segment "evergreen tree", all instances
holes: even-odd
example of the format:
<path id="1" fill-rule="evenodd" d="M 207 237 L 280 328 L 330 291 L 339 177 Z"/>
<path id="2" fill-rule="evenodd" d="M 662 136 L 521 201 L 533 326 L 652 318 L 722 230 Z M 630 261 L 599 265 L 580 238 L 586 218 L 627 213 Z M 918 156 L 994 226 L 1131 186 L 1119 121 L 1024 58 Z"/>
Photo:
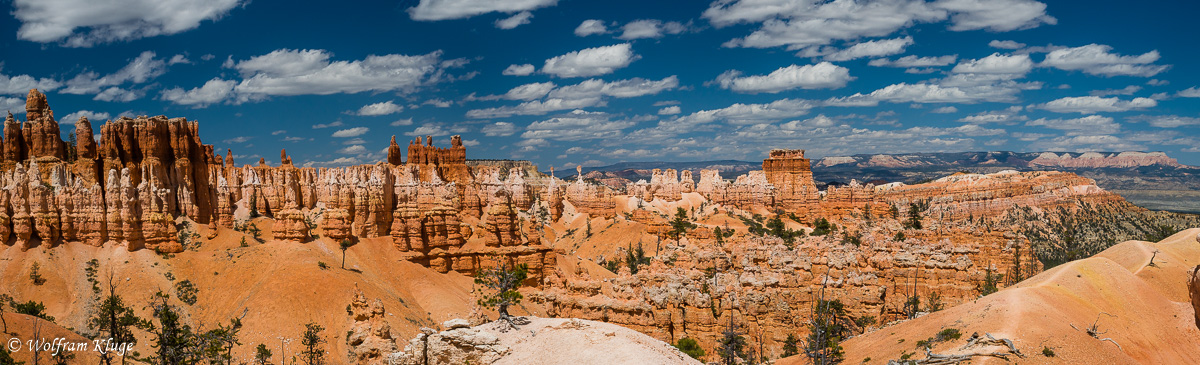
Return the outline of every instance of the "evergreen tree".
<path id="1" fill-rule="evenodd" d="M 268 365 L 271 363 L 269 361 L 272 356 L 272 354 L 265 344 L 260 344 L 256 347 L 255 358 L 255 364 L 260 365 Z"/>
<path id="2" fill-rule="evenodd" d="M 133 332 L 133 328 L 138 328 L 144 321 L 135 316 L 132 308 L 126 305 L 121 297 L 116 293 L 117 283 L 112 272 L 109 273 L 108 294 L 100 301 L 95 303 L 91 311 L 92 315 L 87 321 L 87 326 L 99 338 L 111 339 L 113 343 L 134 345 L 138 341 Z M 114 357 L 123 355 L 100 352 L 100 358 L 106 364 L 112 365 Z"/>
<path id="3" fill-rule="evenodd" d="M 677 210 L 674 219 L 670 222 L 671 230 L 667 233 L 674 239 L 678 239 L 689 230 L 695 228 L 697 225 L 689 221 L 687 211 L 682 208 L 677 208 Z"/>
<path id="4" fill-rule="evenodd" d="M 157 321 L 157 325 L 148 322 L 143 324 L 145 329 L 151 333 L 153 343 L 152 347 L 156 349 L 150 362 L 163 365 L 171 365 L 190 364 L 194 362 L 196 356 L 193 354 L 194 336 L 190 326 L 182 322 L 177 309 L 168 303 L 169 295 L 165 294 L 160 291 L 154 295 L 150 307 L 153 318 Z"/>
<path id="5" fill-rule="evenodd" d="M 639 240 L 637 248 L 630 246 L 626 252 L 626 259 L 625 261 L 630 270 L 631 274 L 636 274 L 640 271 L 640 266 L 650 264 L 650 258 L 646 256 L 640 241 Z"/>
<path id="6" fill-rule="evenodd" d="M 3 332 L 8 333 L 6 320 L 5 322 L 3 314 L 7 305 L 13 302 L 12 297 L 7 294 L 0 294 L 0 321 L 3 325 Z"/>
<path id="7" fill-rule="evenodd" d="M 487 308 L 496 308 L 499 314 L 500 320 L 504 320 L 511 325 L 515 324 L 514 319 L 508 312 L 509 306 L 518 304 L 523 297 L 517 290 L 521 283 L 528 277 L 528 267 L 524 264 L 512 266 L 506 259 L 502 259 L 501 266 L 488 269 L 482 269 L 477 273 L 474 283 L 481 285 L 492 292 L 486 293 L 476 302 L 481 306 Z"/>
<path id="8" fill-rule="evenodd" d="M 16 361 L 12 358 L 7 345 L 0 345 L 0 365 L 22 365 L 25 363 Z"/>
<path id="9" fill-rule="evenodd" d="M 349 239 L 344 239 L 339 242 L 339 247 L 342 252 L 342 261 L 341 268 L 344 269 L 345 257 L 346 251 L 349 247 L 353 246 L 353 242 Z"/>
<path id="10" fill-rule="evenodd" d="M 674 346 L 686 355 L 698 360 L 705 355 L 705 351 L 699 345 L 697 341 L 691 338 L 685 337 L 678 340 Z"/>
<path id="11" fill-rule="evenodd" d="M 783 352 L 782 357 L 789 357 L 799 354 L 797 344 L 800 340 L 793 334 L 789 334 L 785 340 L 782 348 Z"/>
<path id="12" fill-rule="evenodd" d="M 323 346 L 327 341 L 321 337 L 322 332 L 324 328 L 313 321 L 305 325 L 306 329 L 301 338 L 301 343 L 304 348 L 300 355 L 303 361 L 308 365 L 323 365 L 325 362 Z"/>

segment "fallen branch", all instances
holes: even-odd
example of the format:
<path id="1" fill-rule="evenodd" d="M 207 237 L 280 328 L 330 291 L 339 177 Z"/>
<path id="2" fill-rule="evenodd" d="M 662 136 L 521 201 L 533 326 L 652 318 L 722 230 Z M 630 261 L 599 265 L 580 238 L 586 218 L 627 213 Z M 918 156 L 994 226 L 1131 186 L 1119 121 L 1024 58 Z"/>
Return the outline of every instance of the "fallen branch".
<path id="1" fill-rule="evenodd" d="M 904 365 L 908 364 L 921 365 L 942 365 L 959 364 L 970 361 L 975 357 L 993 357 L 1002 359 L 1008 362 L 1010 354 L 1021 358 L 1025 357 L 1014 345 L 1011 340 L 1004 338 L 998 339 L 989 333 L 985 334 L 986 338 L 981 336 L 977 333 L 973 333 L 964 346 L 959 349 L 963 350 L 978 346 L 1002 346 L 1007 348 L 1009 352 L 977 352 L 958 354 L 939 354 L 933 353 L 929 347 L 925 348 L 926 358 L 915 360 L 889 360 L 888 365 Z"/>
<path id="2" fill-rule="evenodd" d="M 1089 327 L 1085 330 L 1081 330 L 1073 324 L 1070 324 L 1070 326 L 1078 331 L 1084 331 L 1090 336 L 1101 341 L 1107 341 L 1111 342 L 1115 345 L 1123 352 L 1123 348 L 1116 341 L 1110 338 L 1100 338 L 1099 336 L 1104 334 L 1109 331 L 1100 332 L 1098 329 L 1098 322 L 1101 314 L 1109 315 L 1110 316 L 1115 317 L 1117 316 L 1104 312 L 1098 313 L 1096 321 Z"/>

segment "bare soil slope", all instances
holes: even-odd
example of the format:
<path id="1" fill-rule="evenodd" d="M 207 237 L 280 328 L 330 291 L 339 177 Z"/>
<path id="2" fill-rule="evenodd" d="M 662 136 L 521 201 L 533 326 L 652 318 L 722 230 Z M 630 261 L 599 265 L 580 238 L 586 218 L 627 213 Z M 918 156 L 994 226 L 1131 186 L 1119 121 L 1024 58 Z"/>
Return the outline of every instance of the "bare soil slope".
<path id="1" fill-rule="evenodd" d="M 843 343 L 847 363 L 881 364 L 909 353 L 912 360 L 925 358 L 925 352 L 916 346 L 916 342 L 930 338 L 943 329 L 952 328 L 960 331 L 964 338 L 939 343 L 931 349 L 938 354 L 970 352 L 960 349 L 972 333 L 989 333 L 998 338 L 1010 339 L 1025 358 L 1011 357 L 1017 363 L 1042 363 L 1191 364 L 1200 363 L 1200 331 L 1196 327 L 1186 285 L 1189 271 L 1200 262 L 1200 229 L 1189 229 L 1156 243 L 1129 241 L 1116 245 L 1093 257 L 1064 264 L 989 296 L 850 339 Z M 779 364 L 806 364 L 808 359 L 798 356 L 782 360 Z M 1002 359 L 978 357 L 973 363 L 1004 363 Z M 1095 339 L 1085 331 L 1094 324 L 1099 331 Z M 1002 351 L 1002 347 L 992 346 L 983 352 Z M 1053 350 L 1053 357 L 1043 355 L 1043 349 Z"/>

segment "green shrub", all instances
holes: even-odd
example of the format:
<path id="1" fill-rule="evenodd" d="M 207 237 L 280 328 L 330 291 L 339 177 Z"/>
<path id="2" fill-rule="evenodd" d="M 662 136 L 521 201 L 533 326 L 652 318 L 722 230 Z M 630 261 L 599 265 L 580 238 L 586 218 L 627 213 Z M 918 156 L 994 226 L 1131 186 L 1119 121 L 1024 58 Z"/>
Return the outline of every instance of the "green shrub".
<path id="1" fill-rule="evenodd" d="M 696 340 L 686 337 L 685 337 L 678 340 L 674 346 L 686 355 L 698 360 L 705 355 L 705 351 L 701 348 Z"/>

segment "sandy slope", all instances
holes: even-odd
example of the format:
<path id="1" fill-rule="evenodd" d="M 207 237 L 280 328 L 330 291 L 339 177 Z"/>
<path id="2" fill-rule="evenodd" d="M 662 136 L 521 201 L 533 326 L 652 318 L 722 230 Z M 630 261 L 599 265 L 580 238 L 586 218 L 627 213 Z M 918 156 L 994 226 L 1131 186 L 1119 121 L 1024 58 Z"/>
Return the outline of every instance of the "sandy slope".
<path id="1" fill-rule="evenodd" d="M 1188 271 L 1200 262 L 1200 243 L 1196 239 L 1200 229 L 1190 229 L 1156 243 L 1129 241 L 1116 245 L 1093 257 L 1061 265 L 987 297 L 850 339 L 844 343 L 847 363 L 884 364 L 889 359 L 899 359 L 902 353 L 916 353 L 912 359 L 924 358 L 924 352 L 916 349 L 916 341 L 931 337 L 943 328 L 954 328 L 963 332 L 963 339 L 934 346 L 934 353 L 954 353 L 965 343 L 965 338 L 974 332 L 991 333 L 997 337 L 1010 338 L 1026 357 L 1014 359 L 1016 363 L 1124 364 L 1129 363 L 1158 364 L 1200 364 L 1200 331 L 1195 327 L 1193 313 L 1184 284 Z M 1081 331 L 1097 322 L 1103 338 L 1110 338 L 1121 346 L 1093 338 Z M 783 365 L 808 363 L 803 357 L 793 357 L 778 362 Z M 1042 356 L 1043 347 L 1051 348 L 1056 356 Z M 998 359 L 985 359 L 972 363 L 1005 363 Z M 1155 266 L 1148 266 L 1155 250 L 1159 252 L 1154 260 Z"/>
<path id="2" fill-rule="evenodd" d="M 188 306 L 179 303 L 191 324 L 210 328 L 250 309 L 243 321 L 242 345 L 235 350 L 235 356 L 248 360 L 255 346 L 265 342 L 275 354 L 275 362 L 281 357 L 281 337 L 288 342 L 286 352 L 289 358 L 297 351 L 304 323 L 314 321 L 325 326 L 328 356 L 337 363 L 343 362 L 346 354 L 345 335 L 349 325 L 346 308 L 351 301 L 355 283 L 371 298 L 380 298 L 387 309 L 387 319 L 397 337 L 404 338 L 417 334 L 420 327 L 438 328 L 440 323 L 451 318 L 467 318 L 471 311 L 472 278 L 454 272 L 442 274 L 402 259 L 403 253 L 393 249 L 390 238 L 364 239 L 346 252 L 346 267 L 361 272 L 339 269 L 342 255 L 337 243 L 325 238 L 303 244 L 273 241 L 261 244 L 250 238 L 248 247 L 240 247 L 242 233 L 220 227 L 220 236 L 204 243 L 198 251 L 187 251 L 166 259 L 146 249 L 131 253 L 119 246 L 93 247 L 77 243 L 64 244 L 48 249 L 42 245 L 23 253 L 15 247 L 0 247 L 0 290 L 21 301 L 31 300 L 42 301 L 60 326 L 85 329 L 87 310 L 91 305 L 91 287 L 84 275 L 85 263 L 94 258 L 100 262 L 101 282 L 107 282 L 106 274 L 111 267 L 120 285 L 118 291 L 143 319 L 149 317 L 146 307 L 153 293 L 162 290 L 174 294 L 174 282 L 191 280 L 199 290 L 197 304 Z M 34 287 L 29 278 L 29 266 L 38 261 L 46 284 Z M 525 314 L 525 308 L 538 314 L 538 307 L 527 304 L 524 308 L 515 308 L 513 314 Z M 149 351 L 148 338 L 142 333 L 138 350 Z M 269 220 L 259 220 L 259 227 L 269 233 Z M 325 262 L 330 268 L 321 270 L 317 262 Z M 205 228 L 199 227 L 199 235 L 205 236 Z"/>
<path id="3" fill-rule="evenodd" d="M 33 364 L 33 354 L 30 347 L 37 348 L 37 344 L 28 342 L 32 340 L 41 339 L 51 343 L 60 338 L 65 342 L 85 345 L 81 348 L 75 345 L 76 350 L 62 351 L 65 346 L 57 348 L 52 344 L 48 351 L 40 351 L 38 364 L 53 363 L 52 357 L 56 352 L 65 356 L 74 355 L 72 363 L 82 363 L 93 364 L 98 363 L 99 357 L 95 343 L 57 324 L 31 316 L 6 312 L 3 316 L 8 332 L 0 334 L 1 345 L 8 348 L 13 359 L 28 364 Z M 19 342 L 14 342 L 16 338 Z"/>

